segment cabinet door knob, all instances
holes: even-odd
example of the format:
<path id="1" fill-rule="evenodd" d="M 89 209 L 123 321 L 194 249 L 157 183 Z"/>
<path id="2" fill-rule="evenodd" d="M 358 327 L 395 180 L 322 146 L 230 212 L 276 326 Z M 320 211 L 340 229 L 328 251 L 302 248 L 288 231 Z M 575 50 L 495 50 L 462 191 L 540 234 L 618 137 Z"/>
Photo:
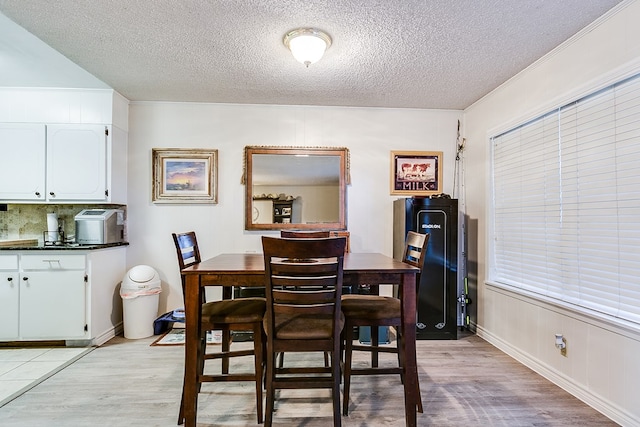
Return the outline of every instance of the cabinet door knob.
<path id="1" fill-rule="evenodd" d="M 40 192 L 35 192 L 35 195 L 38 197 L 40 197 Z"/>
<path id="2" fill-rule="evenodd" d="M 10 282 L 14 281 L 13 280 L 13 277 L 9 277 L 6 279 Z"/>
<path id="3" fill-rule="evenodd" d="M 23 276 L 23 281 L 28 281 L 29 279 L 29 278 L 25 276 L 24 278 Z"/>
<path id="4" fill-rule="evenodd" d="M 53 192 L 49 192 L 50 196 L 55 196 L 55 193 Z"/>

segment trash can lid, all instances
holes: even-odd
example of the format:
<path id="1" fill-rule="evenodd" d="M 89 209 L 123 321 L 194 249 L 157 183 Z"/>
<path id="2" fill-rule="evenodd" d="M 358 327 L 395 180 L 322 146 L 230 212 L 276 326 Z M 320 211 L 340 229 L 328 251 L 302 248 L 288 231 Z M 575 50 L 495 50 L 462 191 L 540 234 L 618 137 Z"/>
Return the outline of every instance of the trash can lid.
<path id="1" fill-rule="evenodd" d="M 157 294 L 161 292 L 161 280 L 156 270 L 149 266 L 145 265 L 138 265 L 127 272 L 121 283 L 120 292 L 120 296 L 126 299 L 131 298 L 135 298 L 139 296 Z"/>
<path id="2" fill-rule="evenodd" d="M 132 281 L 138 283 L 143 283 L 151 281 L 157 276 L 156 270 L 151 267 L 147 265 L 139 265 L 130 269 L 127 274 L 128 278 Z"/>

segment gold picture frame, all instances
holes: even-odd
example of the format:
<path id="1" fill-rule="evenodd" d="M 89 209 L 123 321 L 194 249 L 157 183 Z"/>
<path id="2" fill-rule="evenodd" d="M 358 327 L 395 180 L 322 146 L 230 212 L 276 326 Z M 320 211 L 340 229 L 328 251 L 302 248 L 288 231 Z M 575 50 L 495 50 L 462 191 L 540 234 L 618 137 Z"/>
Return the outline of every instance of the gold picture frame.
<path id="1" fill-rule="evenodd" d="M 217 203 L 217 173 L 218 149 L 178 149 L 174 148 L 168 149 L 152 148 L 153 179 L 152 198 L 153 203 Z"/>
<path id="2" fill-rule="evenodd" d="M 438 151 L 391 151 L 391 195 L 403 195 L 422 196 L 433 195 L 442 193 L 442 161 L 443 153 Z"/>

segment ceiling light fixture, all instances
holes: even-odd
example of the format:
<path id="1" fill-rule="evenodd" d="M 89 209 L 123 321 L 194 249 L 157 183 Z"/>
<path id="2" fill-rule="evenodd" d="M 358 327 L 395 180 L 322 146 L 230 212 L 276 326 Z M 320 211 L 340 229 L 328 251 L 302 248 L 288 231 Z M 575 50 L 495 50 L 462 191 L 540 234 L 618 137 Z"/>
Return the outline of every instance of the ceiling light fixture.
<path id="1" fill-rule="evenodd" d="M 311 64 L 316 62 L 321 59 L 326 49 L 330 47 L 332 41 L 329 35 L 322 31 L 314 28 L 300 28 L 289 31 L 284 37 L 283 43 L 290 49 L 295 59 L 302 63 L 307 67 Z"/>

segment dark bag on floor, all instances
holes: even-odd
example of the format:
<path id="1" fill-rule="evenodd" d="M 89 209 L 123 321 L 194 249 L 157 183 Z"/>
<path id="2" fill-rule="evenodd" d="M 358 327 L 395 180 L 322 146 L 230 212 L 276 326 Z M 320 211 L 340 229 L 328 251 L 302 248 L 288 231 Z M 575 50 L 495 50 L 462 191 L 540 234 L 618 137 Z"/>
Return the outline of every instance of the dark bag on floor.
<path id="1" fill-rule="evenodd" d="M 174 322 L 185 322 L 185 316 L 184 309 L 177 309 L 159 316 L 154 322 L 154 335 L 159 335 L 171 329 Z"/>

